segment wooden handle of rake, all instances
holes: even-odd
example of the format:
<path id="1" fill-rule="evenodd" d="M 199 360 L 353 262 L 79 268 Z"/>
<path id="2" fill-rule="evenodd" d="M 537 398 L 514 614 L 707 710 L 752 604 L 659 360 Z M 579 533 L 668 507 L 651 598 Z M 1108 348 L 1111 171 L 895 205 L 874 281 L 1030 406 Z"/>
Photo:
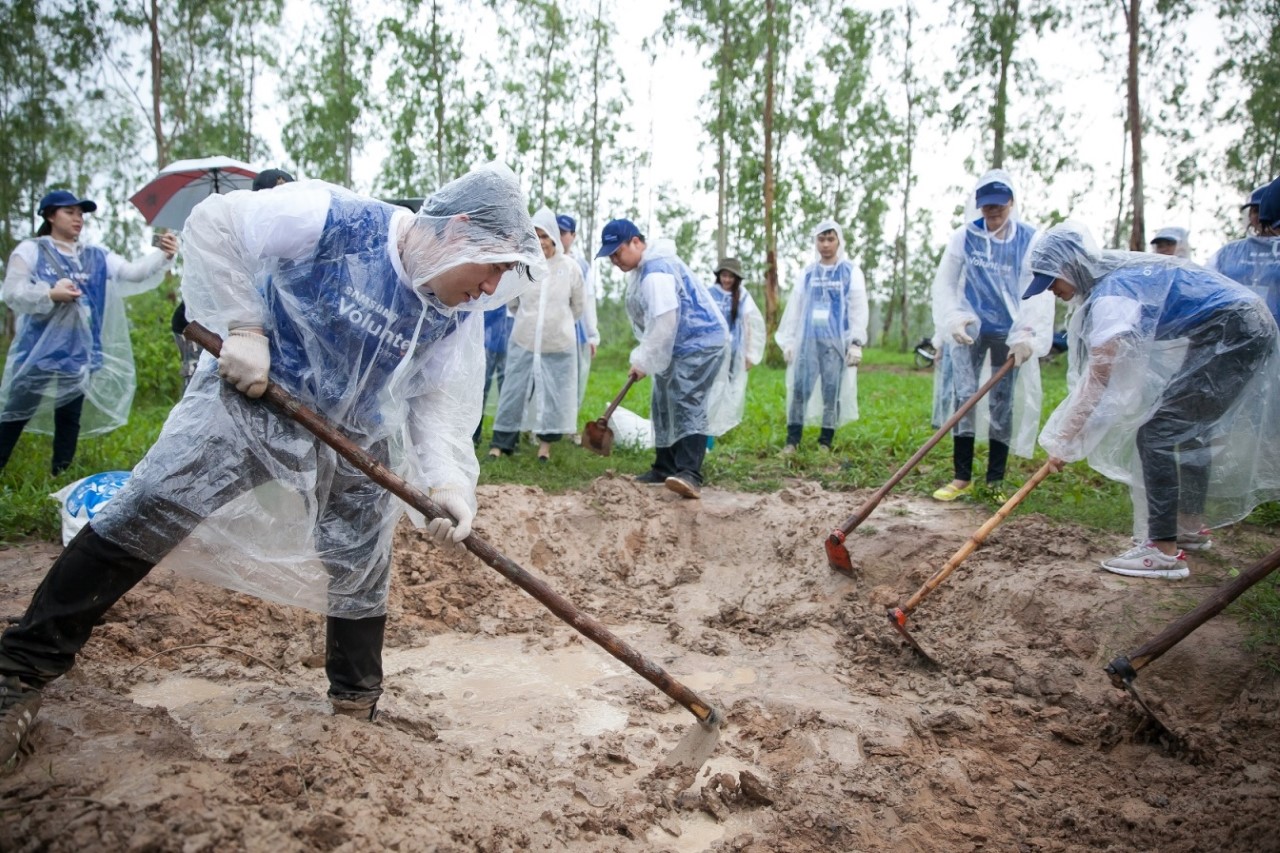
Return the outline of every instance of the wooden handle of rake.
<path id="1" fill-rule="evenodd" d="M 869 517 L 887 495 L 959 422 L 988 392 L 1012 370 L 1015 365 L 1011 356 L 989 379 L 978 391 L 956 410 L 953 414 L 913 456 L 909 458 L 885 484 L 868 498 L 859 510 L 849 517 L 839 528 L 846 536 Z"/>
<path id="2" fill-rule="evenodd" d="M 474 533 L 462 542 L 468 550 L 540 602 L 555 615 L 602 648 L 688 710 L 701 722 L 716 724 L 723 718 L 721 712 L 674 679 L 659 666 L 643 656 L 607 629 L 602 623 L 587 615 L 537 577 L 531 574 Z M 309 409 L 275 383 L 269 383 L 262 399 L 305 428 L 376 482 L 431 519 L 451 517 L 424 493 L 411 485 L 341 433 L 321 415 Z M 185 327 L 184 336 L 218 357 L 223 342 L 220 337 L 198 323 L 192 322 Z"/>
<path id="3" fill-rule="evenodd" d="M 1277 548 L 1235 578 L 1220 587 L 1208 598 L 1195 608 L 1171 623 L 1156 636 L 1128 655 L 1117 658 L 1105 668 L 1115 686 L 1123 688 L 1127 682 L 1131 682 L 1139 670 L 1157 659 L 1201 625 L 1218 614 L 1249 588 L 1280 567 L 1280 548 Z"/>
<path id="4" fill-rule="evenodd" d="M 1030 492 L 1037 486 L 1052 472 L 1051 463 L 1046 462 L 1033 476 L 988 519 L 948 561 L 945 565 L 926 582 L 900 609 L 906 614 L 911 613 L 929 593 L 939 585 L 966 559 Z"/>

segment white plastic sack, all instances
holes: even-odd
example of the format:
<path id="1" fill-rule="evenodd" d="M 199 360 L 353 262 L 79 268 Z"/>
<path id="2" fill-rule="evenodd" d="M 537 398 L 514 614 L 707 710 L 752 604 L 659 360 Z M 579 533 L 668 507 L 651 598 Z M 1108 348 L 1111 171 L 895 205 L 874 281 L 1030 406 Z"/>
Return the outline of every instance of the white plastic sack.
<path id="1" fill-rule="evenodd" d="M 62 541 L 65 547 L 87 522 L 123 487 L 130 477 L 130 471 L 110 471 L 89 476 L 69 484 L 49 496 L 62 505 L 61 514 Z"/>
<path id="2" fill-rule="evenodd" d="M 609 420 L 609 427 L 612 431 L 616 445 L 639 449 L 651 449 L 655 447 L 655 440 L 652 422 L 623 407 L 619 406 L 614 411 Z"/>

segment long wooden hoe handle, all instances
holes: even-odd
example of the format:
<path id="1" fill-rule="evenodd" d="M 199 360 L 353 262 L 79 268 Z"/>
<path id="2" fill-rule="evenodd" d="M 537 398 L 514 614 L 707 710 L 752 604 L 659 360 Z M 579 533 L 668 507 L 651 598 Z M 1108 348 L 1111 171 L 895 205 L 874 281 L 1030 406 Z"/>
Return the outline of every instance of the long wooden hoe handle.
<path id="1" fill-rule="evenodd" d="M 924 598 L 946 579 L 987 537 L 1030 492 L 1053 471 L 1047 461 L 1014 495 L 1005 502 L 995 514 L 984 523 L 938 572 L 933 575 L 901 608 L 904 613 L 910 614 Z"/>
<path id="2" fill-rule="evenodd" d="M 627 381 L 608 406 L 601 419 L 606 425 L 613 413 L 620 404 L 636 381 L 634 377 L 628 375 Z"/>
<path id="3" fill-rule="evenodd" d="M 608 630 L 602 623 L 581 611 L 539 578 L 529 573 L 473 532 L 463 543 L 468 550 L 541 603 L 555 615 L 602 648 L 688 710 L 701 722 L 715 724 L 723 718 L 721 712 L 670 676 L 665 670 L 642 655 Z M 452 518 L 424 493 L 411 485 L 341 433 L 321 415 L 304 406 L 294 397 L 274 383 L 270 383 L 261 398 L 303 426 L 372 479 L 431 519 Z M 192 322 L 185 327 L 184 336 L 218 357 L 223 342 L 220 337 L 198 323 Z"/>
<path id="4" fill-rule="evenodd" d="M 846 536 L 868 518 L 884 498 L 971 409 L 1014 367 L 1014 359 L 1010 357 L 975 394 L 956 410 L 953 414 L 933 435 L 881 488 L 871 495 L 863 505 L 840 526 Z"/>

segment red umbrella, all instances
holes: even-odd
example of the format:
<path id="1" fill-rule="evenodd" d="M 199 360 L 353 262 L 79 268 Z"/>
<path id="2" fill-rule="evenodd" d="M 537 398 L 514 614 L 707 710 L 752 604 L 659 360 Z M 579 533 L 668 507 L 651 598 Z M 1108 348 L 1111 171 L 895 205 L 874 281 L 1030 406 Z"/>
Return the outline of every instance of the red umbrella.
<path id="1" fill-rule="evenodd" d="M 142 214 L 147 223 L 154 227 L 181 230 L 193 207 L 211 194 L 222 194 L 241 189 L 250 189 L 259 170 L 243 162 L 220 156 L 176 161 L 163 169 L 158 176 L 131 197 L 130 201 Z"/>

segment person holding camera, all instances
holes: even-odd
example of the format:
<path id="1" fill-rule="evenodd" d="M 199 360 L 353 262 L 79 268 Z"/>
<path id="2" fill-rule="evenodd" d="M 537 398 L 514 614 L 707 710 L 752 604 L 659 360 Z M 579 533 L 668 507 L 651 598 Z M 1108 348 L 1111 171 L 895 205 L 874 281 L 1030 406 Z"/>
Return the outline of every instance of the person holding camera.
<path id="1" fill-rule="evenodd" d="M 0 385 L 0 469 L 4 468 L 25 427 L 53 435 L 52 472 L 55 476 L 71 466 L 80 434 L 103 434 L 126 423 L 136 383 L 123 298 L 157 287 L 178 251 L 177 236 L 167 233 L 156 238 L 157 250 L 134 262 L 106 249 L 80 242 L 85 214 L 95 212 L 97 204 L 60 188 L 45 195 L 37 209 L 42 221 L 34 239 L 23 240 L 11 255 L 2 286 L 3 301 L 16 315 L 16 326 Z"/>

